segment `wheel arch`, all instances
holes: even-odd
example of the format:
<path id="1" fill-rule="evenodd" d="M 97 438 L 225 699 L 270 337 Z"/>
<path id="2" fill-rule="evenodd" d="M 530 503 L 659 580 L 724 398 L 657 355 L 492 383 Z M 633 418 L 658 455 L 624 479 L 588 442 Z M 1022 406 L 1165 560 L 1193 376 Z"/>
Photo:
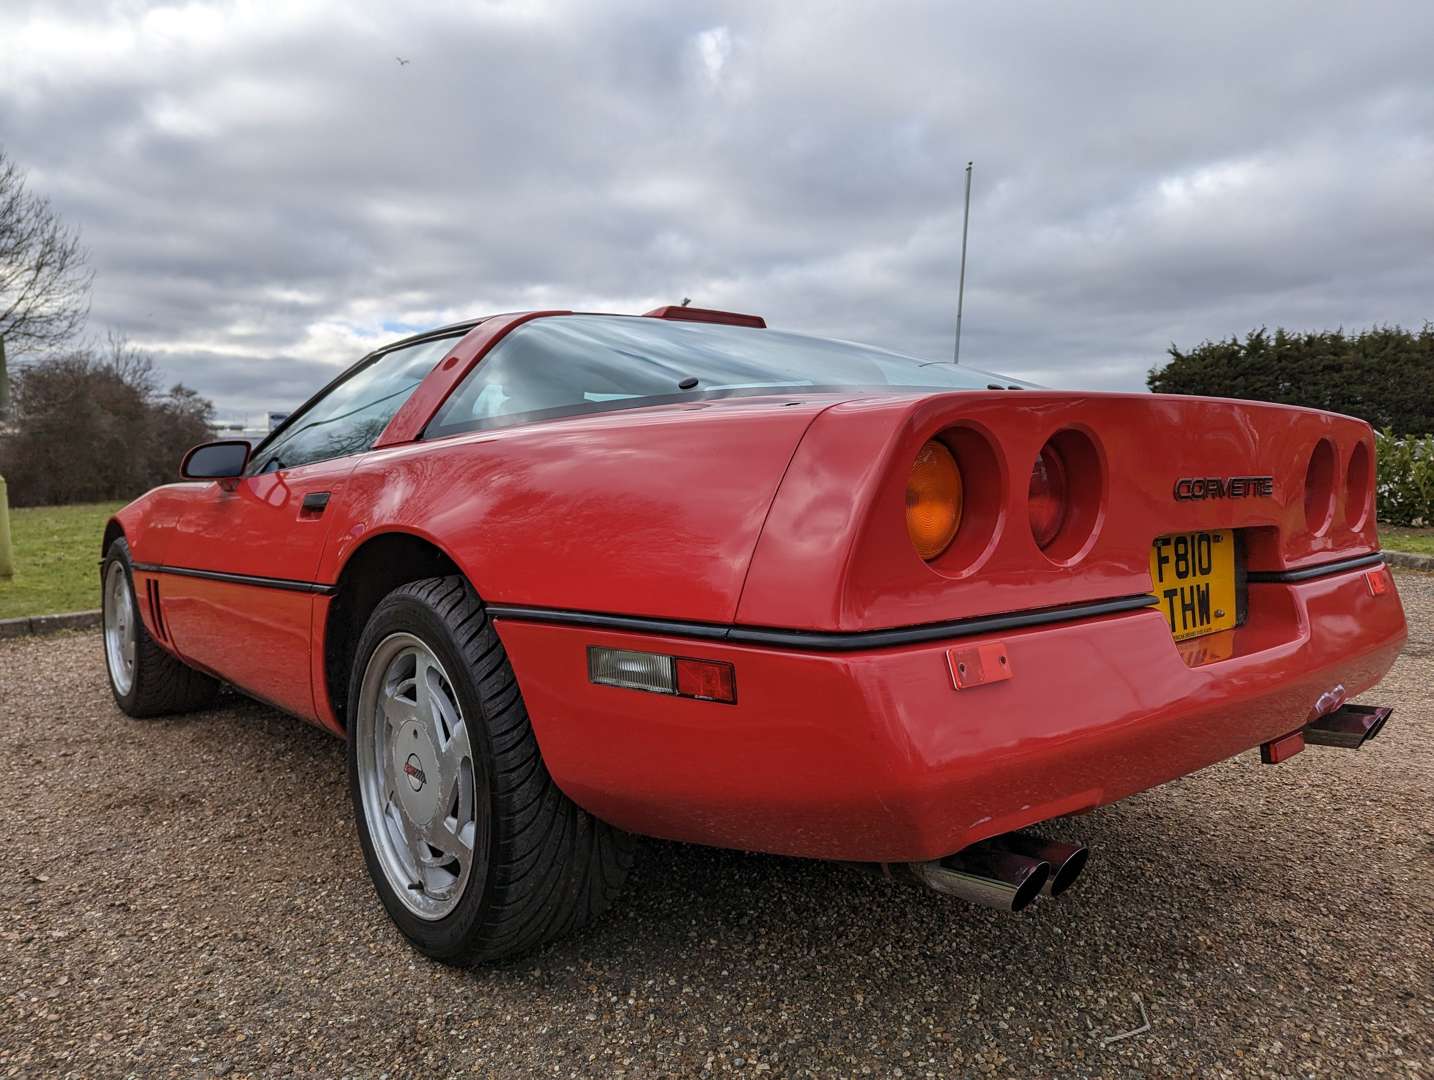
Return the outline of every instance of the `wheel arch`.
<path id="1" fill-rule="evenodd" d="M 103 532 L 100 556 L 102 560 L 107 555 L 112 544 L 116 540 L 126 536 L 123 526 L 117 517 L 111 517 L 107 523 Z"/>
<path id="2" fill-rule="evenodd" d="M 348 685 L 352 671 L 353 651 L 374 608 L 388 593 L 408 583 L 430 577 L 458 574 L 467 577 L 457 561 L 432 539 L 412 532 L 392 529 L 369 536 L 350 553 L 343 564 L 328 606 L 323 631 L 322 652 L 325 687 L 335 720 L 346 730 Z"/>

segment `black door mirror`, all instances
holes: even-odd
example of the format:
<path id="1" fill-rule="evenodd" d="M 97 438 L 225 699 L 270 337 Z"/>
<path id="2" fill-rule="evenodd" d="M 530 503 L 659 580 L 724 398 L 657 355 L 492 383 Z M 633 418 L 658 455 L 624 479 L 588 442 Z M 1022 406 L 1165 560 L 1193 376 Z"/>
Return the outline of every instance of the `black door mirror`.
<path id="1" fill-rule="evenodd" d="M 241 476 L 248 462 L 251 448 L 246 440 L 225 440 L 201 444 L 189 450 L 182 461 L 180 469 L 181 476 L 188 479 L 227 479 Z"/>

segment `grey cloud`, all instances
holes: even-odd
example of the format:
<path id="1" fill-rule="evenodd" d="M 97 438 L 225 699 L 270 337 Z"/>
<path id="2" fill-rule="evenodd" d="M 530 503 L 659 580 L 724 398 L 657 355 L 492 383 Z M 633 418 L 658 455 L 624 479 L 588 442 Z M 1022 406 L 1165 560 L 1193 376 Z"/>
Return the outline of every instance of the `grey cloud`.
<path id="1" fill-rule="evenodd" d="M 93 322 L 158 349 L 168 374 L 194 385 L 231 413 L 289 406 L 384 335 L 383 324 L 418 324 L 537 304 L 628 309 L 681 297 L 763 313 L 774 323 L 944 358 L 951 352 L 963 164 L 977 160 L 963 359 L 1058 385 L 1135 390 L 1167 346 L 1279 323 L 1304 327 L 1424 321 L 1434 292 L 1434 83 L 1426 75 L 1434 24 L 1424 5 L 1204 5 L 1183 11 L 1138 5 L 1020 6 L 745 4 L 338 5 L 300 15 L 235 15 L 190 37 L 176 17 L 131 2 L 96 17 L 91 4 L 9 4 L 0 16 L 0 139 L 86 235 L 98 267 Z"/>

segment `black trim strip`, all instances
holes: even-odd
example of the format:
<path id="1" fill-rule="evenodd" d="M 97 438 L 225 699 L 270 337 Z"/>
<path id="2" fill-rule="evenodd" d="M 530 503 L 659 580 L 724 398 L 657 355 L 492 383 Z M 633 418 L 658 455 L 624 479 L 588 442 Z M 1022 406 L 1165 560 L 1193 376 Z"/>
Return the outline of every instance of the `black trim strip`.
<path id="1" fill-rule="evenodd" d="M 507 605 L 486 604 L 485 607 L 490 617 L 529 622 L 559 622 L 570 625 L 593 627 L 597 629 L 626 630 L 638 632 L 716 640 L 726 640 L 733 628 L 725 625 L 649 618 L 636 616 L 614 615 L 564 609 Z"/>
<path id="2" fill-rule="evenodd" d="M 331 595 L 336 592 L 336 586 L 290 579 L 258 576 L 136 562 L 132 564 L 133 569 L 138 571 L 196 578 L 257 587 L 326 595 Z"/>
<path id="3" fill-rule="evenodd" d="M 501 605 L 486 605 L 491 618 L 530 622 L 553 622 L 599 629 L 621 630 L 731 642 L 827 651 L 842 651 L 877 648 L 1009 630 L 1144 609 L 1158 604 L 1158 598 L 1147 594 L 913 626 L 863 631 L 825 632 L 687 622 L 549 608 Z"/>
<path id="4" fill-rule="evenodd" d="M 1383 553 L 1376 553 L 1371 555 L 1350 558 L 1299 569 L 1280 571 L 1249 571 L 1248 576 L 1249 583 L 1292 583 L 1384 563 Z"/>

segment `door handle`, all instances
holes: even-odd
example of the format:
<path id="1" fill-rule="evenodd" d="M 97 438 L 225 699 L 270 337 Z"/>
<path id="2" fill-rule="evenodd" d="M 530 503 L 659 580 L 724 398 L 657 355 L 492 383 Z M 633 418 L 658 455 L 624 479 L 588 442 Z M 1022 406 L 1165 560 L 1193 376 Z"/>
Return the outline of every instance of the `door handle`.
<path id="1" fill-rule="evenodd" d="M 304 495 L 301 503 L 300 518 L 316 518 L 322 516 L 330 500 L 331 492 L 312 492 Z"/>

